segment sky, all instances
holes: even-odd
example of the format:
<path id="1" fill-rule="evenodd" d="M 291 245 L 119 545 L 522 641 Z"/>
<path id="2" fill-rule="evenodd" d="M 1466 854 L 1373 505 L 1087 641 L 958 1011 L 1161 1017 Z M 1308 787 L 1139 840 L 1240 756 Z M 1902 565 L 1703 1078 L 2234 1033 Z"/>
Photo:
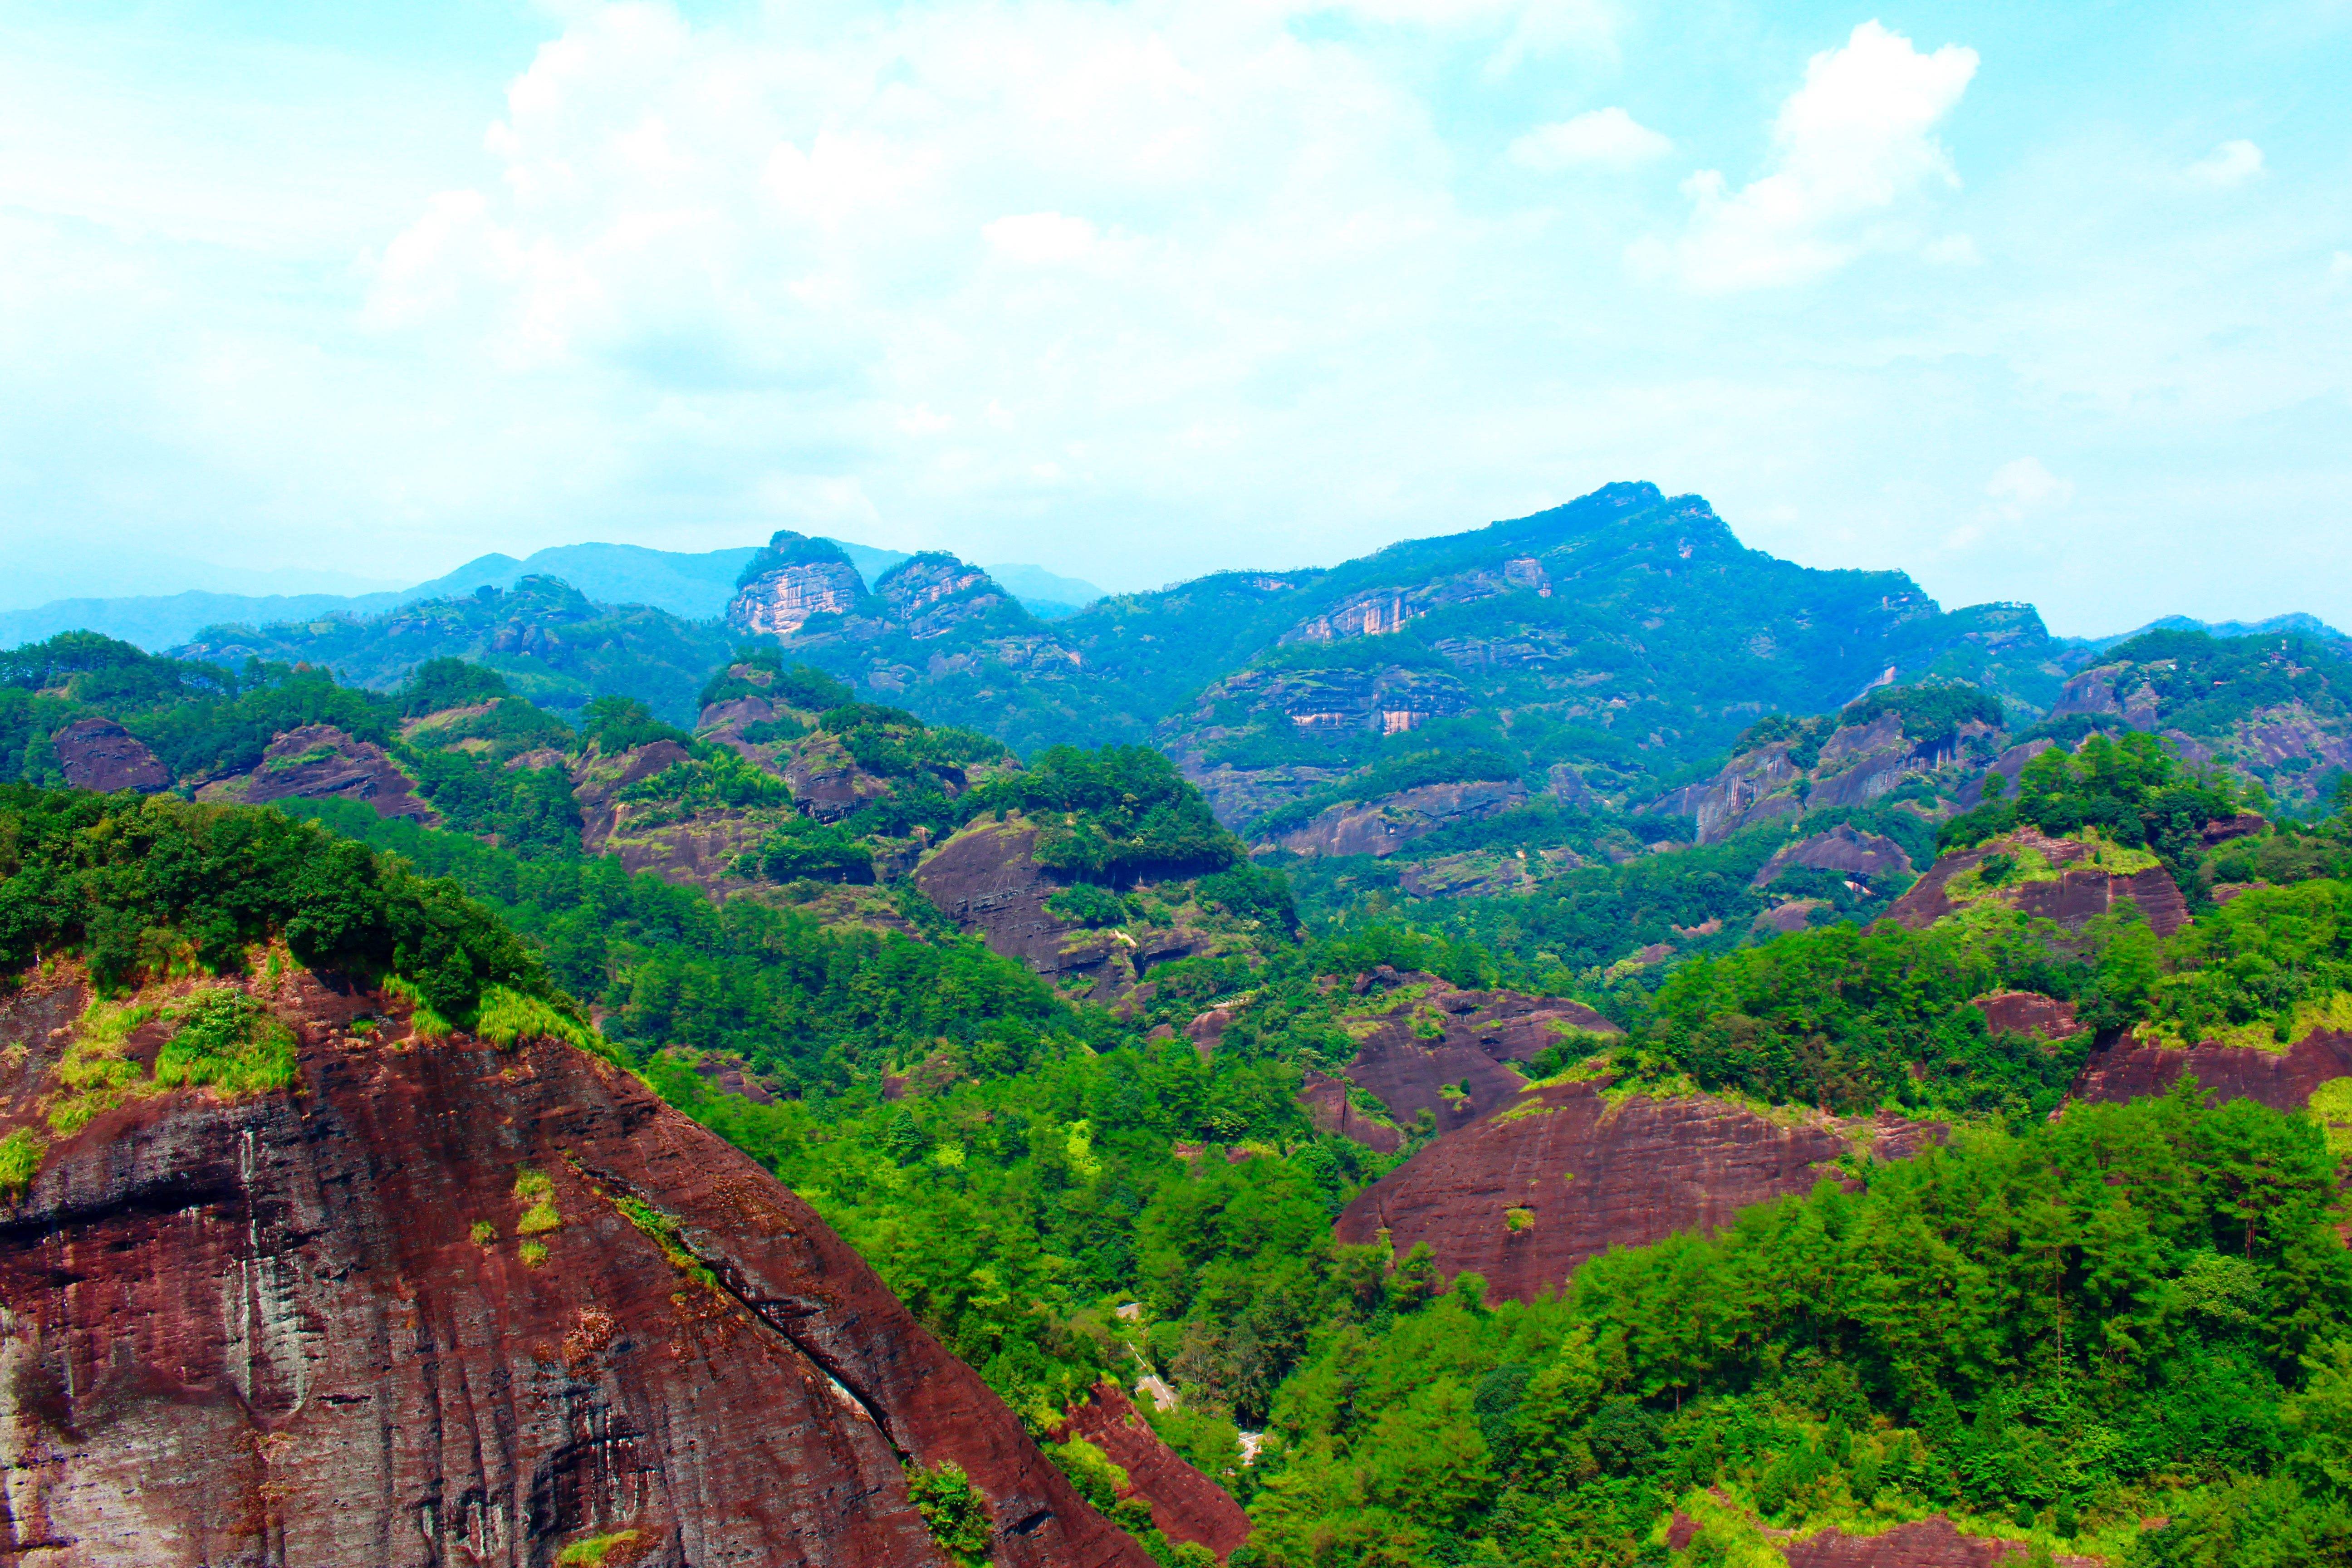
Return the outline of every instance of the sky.
<path id="1" fill-rule="evenodd" d="M 2061 634 L 2107 634 L 2174 612 L 2217 619 L 2306 610 L 2352 625 L 2352 3 L 1649 6 L 1603 0 L 944 0 L 930 4 L 147 3 L 0 0 L 0 605 L 82 594 L 377 585 L 428 579 L 475 555 L 601 539 L 691 551 L 758 542 L 778 528 L 1045 567 L 1128 590 L 1225 568 L 1313 565 L 1544 508 L 1621 479 L 1704 495 L 1747 543 L 1813 566 L 1906 569 L 1946 605 L 2028 599 Z"/>

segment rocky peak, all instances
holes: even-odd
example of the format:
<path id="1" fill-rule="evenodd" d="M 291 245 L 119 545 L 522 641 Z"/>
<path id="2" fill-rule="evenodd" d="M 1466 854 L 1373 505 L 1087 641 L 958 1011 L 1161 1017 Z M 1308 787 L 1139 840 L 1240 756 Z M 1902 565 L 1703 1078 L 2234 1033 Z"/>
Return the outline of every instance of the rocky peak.
<path id="1" fill-rule="evenodd" d="M 51 742 L 68 785 L 107 793 L 129 787 L 149 795 L 170 785 L 170 773 L 148 747 L 110 718 L 90 717 L 76 721 L 57 731 Z"/>
<path id="2" fill-rule="evenodd" d="M 13 1479 L 0 1525 L 0 1559 L 31 1549 L 58 1564 L 476 1564 L 788 1563 L 849 1568 L 943 1563 L 908 1488 L 910 1471 L 958 1466 L 986 1504 L 990 1560 L 1011 1568 L 1148 1568 L 1150 1559 L 1081 1500 L 986 1385 L 932 1339 L 809 1206 L 748 1158 L 588 1050 L 543 1037 L 509 1044 L 418 1030 L 404 1003 L 342 979 L 296 969 L 234 986 L 264 1009 L 290 1079 L 286 1089 L 233 1092 L 147 1081 L 186 981 L 147 996 L 163 1010 L 112 1035 L 91 1034 L 86 985 L 68 972 L 28 976 L 0 998 L 0 1129 L 46 1143 L 27 1180 L 0 1198 L 0 1299 L 8 1302 L 10 1376 L 0 1384 L 0 1460 Z M 51 1114 L 63 1058 L 108 1053 L 137 1087 L 67 1130 Z"/>
<path id="3" fill-rule="evenodd" d="M 919 639 L 935 638 L 1013 603 L 989 574 L 946 552 L 929 552 L 912 556 L 878 579 L 875 593 L 888 605 L 891 619 L 903 623 L 908 634 Z"/>
<path id="4" fill-rule="evenodd" d="M 746 634 L 787 637 L 797 634 L 811 616 L 821 614 L 849 614 L 865 595 L 865 582 L 836 544 L 788 531 L 777 531 L 767 547 L 745 565 L 726 616 L 729 626 Z"/>

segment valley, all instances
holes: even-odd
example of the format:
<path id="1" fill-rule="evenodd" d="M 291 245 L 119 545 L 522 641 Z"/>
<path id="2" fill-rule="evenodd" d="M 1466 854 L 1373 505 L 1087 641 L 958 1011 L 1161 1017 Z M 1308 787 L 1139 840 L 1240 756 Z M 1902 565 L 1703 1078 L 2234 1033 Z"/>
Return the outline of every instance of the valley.
<path id="1" fill-rule="evenodd" d="M 0 1552 L 55 1563 L 273 1561 L 1373 1565 L 2335 1562 L 2352 1550 L 2352 716 L 2345 642 L 2316 623 L 2222 637 L 2166 626 L 2099 645 L 2053 638 L 2028 605 L 1940 608 L 1902 574 L 1810 571 L 1744 547 L 1703 500 L 1618 484 L 1554 510 L 1314 571 L 1226 574 L 1043 616 L 989 572 L 937 552 L 878 561 L 790 531 L 730 556 L 724 616 L 599 601 L 549 572 L 349 616 L 203 630 L 166 655 L 74 630 L 0 655 L 0 1278 L 9 1281 Z"/>

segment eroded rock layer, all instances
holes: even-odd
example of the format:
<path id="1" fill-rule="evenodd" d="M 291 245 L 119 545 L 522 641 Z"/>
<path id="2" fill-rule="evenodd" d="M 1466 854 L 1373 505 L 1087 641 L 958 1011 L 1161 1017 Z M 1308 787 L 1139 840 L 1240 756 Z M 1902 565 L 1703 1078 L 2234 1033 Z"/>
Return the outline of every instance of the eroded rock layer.
<path id="1" fill-rule="evenodd" d="M 2134 902 L 2150 928 L 2160 936 L 2171 936 L 2189 921 L 2186 901 L 2169 875 L 2159 868 L 2116 875 L 2092 863 L 2093 848 L 2080 841 L 2051 838 L 2029 827 L 1976 847 L 1942 856 L 1888 910 L 1887 919 L 1914 929 L 1924 929 L 1958 910 L 1949 885 L 1964 873 L 1978 872 L 1991 857 L 2030 850 L 2040 855 L 2057 874 L 2053 877 L 2010 881 L 1984 890 L 1981 895 L 2013 906 L 2031 916 L 2053 920 L 2074 931 L 2127 899 Z"/>
<path id="2" fill-rule="evenodd" d="M 52 744 L 68 786 L 107 792 L 128 788 L 152 794 L 170 785 L 170 773 L 147 746 L 110 718 L 90 717 L 66 725 L 52 737 Z"/>
<path id="3" fill-rule="evenodd" d="M 614 1536 L 612 1563 L 870 1565 L 943 1563 L 908 1498 L 904 1463 L 961 1465 L 989 1500 L 997 1563 L 1149 1568 L 1138 1548 L 1082 1502 L 978 1377 L 945 1352 L 807 1205 L 735 1150 L 665 1106 L 633 1078 L 565 1045 L 416 1041 L 385 999 L 297 973 L 259 990 L 300 1037 L 296 1089 L 227 1102 L 189 1089 L 131 1099 L 50 1148 L 28 1190 L 0 1214 L 0 1296 L 8 1308 L 0 1353 L 0 1559 L 82 1565 L 549 1564 L 568 1546 Z M 69 982 L 16 996 L 0 1018 L 0 1047 L 22 1047 L 0 1132 L 35 1124 L 37 1087 L 69 1040 L 82 997 Z"/>
<path id="4" fill-rule="evenodd" d="M 1402 1141 L 1398 1127 L 1412 1123 L 1426 1110 L 1441 1132 L 1462 1128 L 1514 1101 L 1528 1080 L 1517 1068 L 1569 1036 L 1614 1036 L 1619 1027 L 1588 1005 L 1563 998 L 1538 997 L 1506 990 L 1465 991 L 1434 975 L 1382 969 L 1367 982 L 1391 989 L 1353 1005 L 1344 1025 L 1360 1049 L 1339 1076 L 1310 1074 L 1300 1096 L 1320 1130 L 1348 1136 L 1386 1152 Z M 1349 1103 L 1349 1084 L 1373 1096 L 1392 1124 L 1385 1125 Z"/>
<path id="5" fill-rule="evenodd" d="M 2129 1035 L 2095 1052 L 2069 1089 L 2070 1101 L 2122 1101 L 2167 1091 L 2184 1072 L 2193 1074 L 2213 1101 L 2250 1098 L 2278 1110 L 2301 1110 L 2315 1089 L 2331 1079 L 2352 1076 L 2352 1035 L 2322 1029 L 2276 1051 L 2206 1043 L 2185 1048 L 2161 1047 Z"/>
<path id="6" fill-rule="evenodd" d="M 1706 1097 L 1659 1100 L 1636 1094 L 1612 1107 L 1603 1080 L 1549 1084 L 1526 1092 L 1515 1104 L 1435 1142 L 1359 1195 L 1339 1216 L 1335 1232 L 1342 1243 L 1369 1243 L 1385 1229 L 1398 1255 L 1425 1241 L 1443 1274 L 1474 1269 L 1486 1279 L 1491 1295 L 1526 1300 L 1560 1287 L 1580 1262 L 1609 1247 L 1645 1245 L 1679 1230 L 1718 1228 L 1746 1205 L 1810 1190 L 1837 1158 L 1855 1150 L 1891 1159 L 1914 1152 L 1933 1130 L 1891 1117 L 1851 1123 L 1799 1116 L 1778 1121 Z"/>
<path id="7" fill-rule="evenodd" d="M 1191 1542 L 1207 1547 L 1222 1560 L 1247 1541 L 1251 1526 L 1240 1505 L 1214 1481 L 1182 1458 L 1160 1437 L 1118 1384 L 1106 1381 L 1094 1384 L 1088 1403 L 1071 1411 L 1064 1437 L 1079 1436 L 1097 1447 L 1129 1476 L 1129 1486 L 1120 1496 L 1143 1498 L 1150 1508 L 1153 1524 L 1172 1542 Z"/>

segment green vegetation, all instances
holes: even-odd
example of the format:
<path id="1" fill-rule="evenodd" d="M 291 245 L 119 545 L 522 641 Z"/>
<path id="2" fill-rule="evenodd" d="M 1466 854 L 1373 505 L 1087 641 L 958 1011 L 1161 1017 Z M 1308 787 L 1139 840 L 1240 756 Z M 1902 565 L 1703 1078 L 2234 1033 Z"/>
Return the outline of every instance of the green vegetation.
<path id="1" fill-rule="evenodd" d="M 227 1096 L 275 1091 L 289 1088 L 295 1082 L 297 1044 L 291 1030 L 254 996 L 231 986 L 207 986 L 164 1008 L 164 1016 L 176 1026 L 159 1051 L 153 1070 L 157 1086 L 205 1085 Z"/>
<path id="2" fill-rule="evenodd" d="M 2312 1124 L 2242 1101 L 2206 1110 L 2191 1088 L 2126 1107 L 2085 1106 L 2014 1134 L 1966 1132 L 1948 1149 L 1872 1169 L 1859 1195 L 1826 1184 L 1811 1196 L 1749 1209 L 1718 1238 L 1684 1237 L 1594 1258 L 1562 1300 L 1488 1307 L 1474 1275 L 1438 1298 L 1396 1301 L 1390 1315 L 1328 1333 L 1276 1399 L 1252 1547 L 1267 1563 L 1631 1563 L 1668 1505 L 1709 1487 L 1750 1516 L 1783 1529 L 1861 1526 L 1948 1510 L 1987 1529 L 2090 1549 L 2127 1546 L 2135 1562 L 2241 1564 L 2341 1561 L 2352 1549 L 2352 1260 L 2335 1234 L 2335 1173 Z M 2170 1515 L 2172 1526 L 2137 1540 L 2147 1515 Z"/>
<path id="3" fill-rule="evenodd" d="M 786 668 L 781 651 L 772 644 L 753 644 L 737 647 L 731 662 L 715 671 L 698 695 L 698 709 L 745 697 L 758 697 L 768 701 L 811 713 L 823 713 L 855 702 L 854 689 L 806 663 Z"/>
<path id="4" fill-rule="evenodd" d="M 46 1140 L 34 1128 L 23 1127 L 11 1131 L 5 1139 L 0 1139 L 0 1193 L 13 1199 L 26 1189 L 37 1173 L 47 1147 Z"/>
<path id="5" fill-rule="evenodd" d="M 907 1476 L 908 1495 L 923 1519 L 933 1542 L 949 1559 L 961 1568 L 987 1568 L 993 1526 L 984 1497 L 958 1465 L 947 1460 L 935 1468 L 910 1467 Z"/>
<path id="6" fill-rule="evenodd" d="M 614 1551 L 633 1547 L 638 1538 L 638 1532 L 633 1529 L 580 1540 L 566 1546 L 555 1559 L 561 1568 L 600 1568 Z"/>
<path id="7" fill-rule="evenodd" d="M 0 785 L 0 969 L 14 972 L 47 954 L 73 953 L 86 960 L 96 985 L 110 990 L 182 963 L 219 975 L 243 973 L 248 950 L 282 937 L 298 961 L 312 967 L 405 976 L 428 1005 L 448 1016 L 470 1018 L 488 985 L 557 1001 L 541 965 L 498 919 L 449 881 L 423 879 L 357 844 L 268 811 L 196 805 L 172 799 L 47 791 Z"/>
<path id="8" fill-rule="evenodd" d="M 1046 750 L 1021 771 L 1001 774 L 974 788 L 962 802 L 968 817 L 988 810 L 1023 810 L 1041 828 L 1034 854 L 1040 864 L 1073 877 L 1120 884 L 1140 879 L 1221 871 L 1244 860 L 1241 843 L 1217 825 L 1205 804 L 1162 753 L 1143 746 L 1106 746 L 1091 752 L 1059 745 Z"/>
<path id="9" fill-rule="evenodd" d="M 2184 1044 L 2210 1038 L 2233 1044 L 2285 1046 L 2321 1026 L 2351 1027 L 2352 988 L 2352 884 L 2330 879 L 2249 891 L 2202 918 L 2174 940 L 2168 949 L 2168 973 L 2150 986 L 2150 1012 L 2159 1034 Z"/>
<path id="10" fill-rule="evenodd" d="M 2056 746 L 2035 756 L 2016 782 L 2016 798 L 1994 801 L 1944 824 L 1938 837 L 1942 848 L 1969 847 L 2025 825 L 2059 837 L 2091 827 L 2118 845 L 2152 850 L 2182 887 L 2193 887 L 2205 825 L 2259 804 L 2225 773 L 2194 772 L 2178 762 L 2156 736 L 2135 733 L 2117 739 L 2093 734 L 2074 753 Z"/>

